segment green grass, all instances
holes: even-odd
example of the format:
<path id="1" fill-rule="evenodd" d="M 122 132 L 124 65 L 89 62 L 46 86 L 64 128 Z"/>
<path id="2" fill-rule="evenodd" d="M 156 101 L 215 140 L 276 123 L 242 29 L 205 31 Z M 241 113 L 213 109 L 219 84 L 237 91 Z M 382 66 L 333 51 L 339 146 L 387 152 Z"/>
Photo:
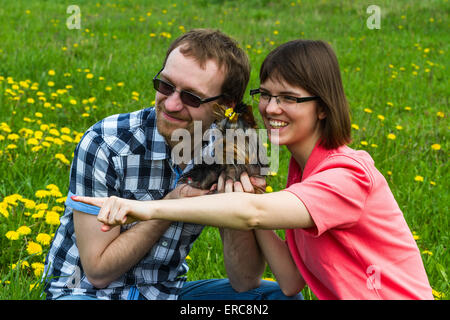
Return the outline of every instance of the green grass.
<path id="1" fill-rule="evenodd" d="M 7 202 L 7 218 L 0 213 L 0 299 L 39 299 L 41 288 L 37 286 L 30 290 L 30 286 L 38 281 L 39 267 L 48 250 L 48 245 L 41 244 L 42 252 L 30 256 L 29 244 L 38 243 L 36 238 L 39 233 L 53 234 L 58 226 L 49 224 L 48 212 L 59 212 L 57 199 L 66 196 L 69 180 L 69 166 L 54 157 L 61 153 L 70 161 L 78 138 L 89 126 L 108 115 L 137 110 L 151 105 L 155 97 L 150 80 L 160 68 L 168 45 L 185 30 L 198 27 L 218 28 L 236 39 L 247 52 L 253 69 L 249 88 L 258 87 L 258 70 L 265 56 L 279 44 L 297 38 L 322 39 L 331 43 L 339 58 L 345 90 L 352 109 L 353 139 L 351 147 L 367 150 L 388 181 L 410 227 L 416 236 L 428 276 L 437 298 L 449 299 L 450 293 L 448 277 L 449 260 L 448 176 L 448 42 L 448 1 L 376 1 L 381 10 L 381 30 L 368 30 L 366 9 L 373 1 L 280 1 L 172 1 L 163 4 L 159 1 L 118 1 L 77 1 L 82 13 L 80 30 L 69 30 L 65 24 L 68 17 L 66 1 L 0 1 L 0 130 L 0 201 Z M 193 280 L 205 278 L 225 277 L 220 237 L 216 229 L 206 228 L 190 253 L 188 279 Z M 269 181 L 274 190 L 282 189 L 286 182 L 288 152 L 283 148 L 280 154 L 280 171 Z M 15 231 L 25 224 L 32 233 L 20 235 L 18 241 L 6 238 L 7 231 Z M 44 190 L 49 184 L 56 184 L 62 196 L 54 189 L 53 195 L 39 199 L 35 191 Z M 49 208 L 38 210 L 24 199 L 47 204 Z M 27 261 L 29 266 L 10 268 L 20 261 Z M 51 128 L 58 130 L 60 140 L 47 141 L 56 134 Z M 303 292 L 307 298 L 315 298 L 307 287 Z M 36 145 L 30 139 L 39 131 Z M 70 130 L 62 140 L 64 126 Z M 133 99 L 133 91 L 139 93 L 138 100 Z M 23 198 L 4 198 L 16 194 Z M 441 147 L 438 151 L 431 147 L 436 144 Z M 396 135 L 394 140 L 388 138 L 389 134 Z M 268 269 L 265 276 L 273 277 Z"/>

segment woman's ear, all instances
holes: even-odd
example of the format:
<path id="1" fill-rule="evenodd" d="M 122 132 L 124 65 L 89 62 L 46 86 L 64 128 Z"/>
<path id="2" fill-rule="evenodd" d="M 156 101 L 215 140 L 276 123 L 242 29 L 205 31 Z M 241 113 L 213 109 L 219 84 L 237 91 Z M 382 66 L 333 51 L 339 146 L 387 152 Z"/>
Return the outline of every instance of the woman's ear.
<path id="1" fill-rule="evenodd" d="M 322 120 L 326 118 L 327 114 L 324 107 L 320 104 L 317 104 L 317 116 L 319 120 Z"/>

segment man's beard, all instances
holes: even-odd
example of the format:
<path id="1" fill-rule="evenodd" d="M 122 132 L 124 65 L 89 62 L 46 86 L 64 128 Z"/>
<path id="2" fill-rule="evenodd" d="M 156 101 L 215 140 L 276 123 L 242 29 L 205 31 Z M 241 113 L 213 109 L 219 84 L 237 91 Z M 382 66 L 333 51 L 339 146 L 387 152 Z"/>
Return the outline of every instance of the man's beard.
<path id="1" fill-rule="evenodd" d="M 179 142 L 177 141 L 173 141 L 172 136 L 173 132 L 177 129 L 182 129 L 187 130 L 193 137 L 194 129 L 194 122 L 190 119 L 181 118 L 178 114 L 170 113 L 164 108 L 163 103 L 161 103 L 155 106 L 156 110 L 156 115 L 157 121 L 156 123 L 158 131 L 164 138 L 166 142 L 171 148 Z M 168 120 L 164 119 L 163 112 L 174 118 L 182 120 L 187 121 L 187 125 L 180 126 L 169 122 Z"/>

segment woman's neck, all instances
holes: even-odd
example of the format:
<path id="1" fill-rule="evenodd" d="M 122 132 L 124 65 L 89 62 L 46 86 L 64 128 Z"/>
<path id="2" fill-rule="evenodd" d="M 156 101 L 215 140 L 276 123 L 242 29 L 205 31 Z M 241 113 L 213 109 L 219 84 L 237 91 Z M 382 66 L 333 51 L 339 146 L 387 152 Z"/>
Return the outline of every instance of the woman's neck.
<path id="1" fill-rule="evenodd" d="M 294 145 L 287 146 L 288 149 L 291 153 L 293 157 L 299 165 L 303 173 L 307 162 L 316 144 L 319 139 L 319 136 L 315 135 L 314 135 L 312 136 L 306 140 L 301 142 Z"/>

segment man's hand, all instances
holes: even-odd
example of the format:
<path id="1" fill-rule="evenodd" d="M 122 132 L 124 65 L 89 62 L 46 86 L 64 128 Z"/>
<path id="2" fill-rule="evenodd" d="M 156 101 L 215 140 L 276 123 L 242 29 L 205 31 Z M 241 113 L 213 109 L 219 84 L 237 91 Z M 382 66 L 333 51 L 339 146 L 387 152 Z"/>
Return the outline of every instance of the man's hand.
<path id="1" fill-rule="evenodd" d="M 187 197 L 193 197 L 205 195 L 212 192 L 216 189 L 217 185 L 218 184 L 213 185 L 210 190 L 204 190 L 196 188 L 193 187 L 187 184 L 180 184 L 174 189 L 170 192 L 168 193 L 164 199 L 177 199 Z"/>
<path id="2" fill-rule="evenodd" d="M 243 292 L 258 287 L 263 273 L 265 269 L 265 262 L 255 238 L 254 231 L 243 231 L 224 228 L 219 229 L 223 244 L 224 259 L 225 267 L 230 283 L 235 290 L 239 292 Z M 258 190 L 264 190 L 266 185 L 264 177 L 249 177 L 245 171 L 240 177 L 240 181 L 233 182 L 230 178 L 225 182 L 223 173 L 219 178 L 217 188 L 218 192 L 241 192 L 254 193 Z"/>

